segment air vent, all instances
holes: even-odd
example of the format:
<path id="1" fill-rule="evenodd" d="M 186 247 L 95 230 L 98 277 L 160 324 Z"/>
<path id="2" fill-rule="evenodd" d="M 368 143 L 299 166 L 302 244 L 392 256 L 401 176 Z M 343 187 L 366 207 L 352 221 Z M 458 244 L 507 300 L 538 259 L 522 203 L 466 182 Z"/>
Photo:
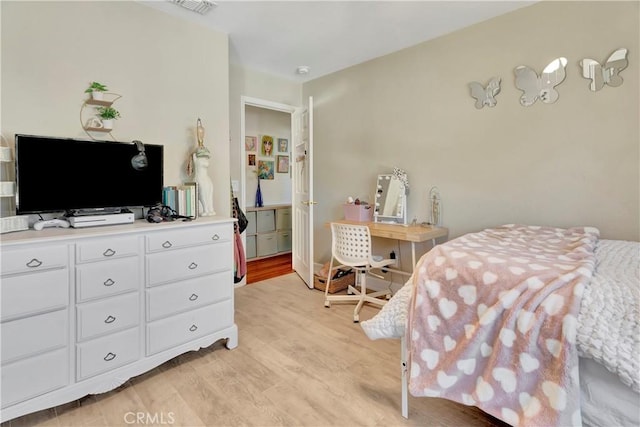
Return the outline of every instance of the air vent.
<path id="1" fill-rule="evenodd" d="M 208 0 L 169 0 L 171 2 L 189 10 L 204 15 L 212 9 L 218 5 L 216 3 Z"/>

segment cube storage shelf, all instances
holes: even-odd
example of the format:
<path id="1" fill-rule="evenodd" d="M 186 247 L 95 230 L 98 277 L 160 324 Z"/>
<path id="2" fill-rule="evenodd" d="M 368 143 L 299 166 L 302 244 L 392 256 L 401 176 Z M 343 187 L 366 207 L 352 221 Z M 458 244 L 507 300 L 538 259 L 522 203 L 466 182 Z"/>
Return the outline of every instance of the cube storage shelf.
<path id="1" fill-rule="evenodd" d="M 275 205 L 261 208 L 248 208 L 246 214 L 248 221 L 248 225 L 246 231 L 246 256 L 247 260 L 254 260 L 283 254 L 291 252 L 292 236 L 291 205 Z"/>

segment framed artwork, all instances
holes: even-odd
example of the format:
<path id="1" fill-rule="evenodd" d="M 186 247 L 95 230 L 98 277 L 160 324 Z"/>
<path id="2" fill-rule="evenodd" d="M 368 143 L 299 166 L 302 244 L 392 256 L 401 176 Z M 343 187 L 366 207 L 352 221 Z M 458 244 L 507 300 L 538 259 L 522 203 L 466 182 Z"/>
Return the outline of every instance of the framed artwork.
<path id="1" fill-rule="evenodd" d="M 257 171 L 259 179 L 268 180 L 274 180 L 274 161 L 264 160 L 258 160 L 258 171 Z"/>
<path id="2" fill-rule="evenodd" d="M 289 144 L 288 139 L 284 138 L 278 138 L 278 152 L 283 153 L 288 153 L 289 151 Z"/>
<path id="3" fill-rule="evenodd" d="M 256 155 L 254 154 L 248 154 L 247 158 L 247 162 L 248 166 L 256 166 Z"/>
<path id="4" fill-rule="evenodd" d="M 257 141 L 257 137 L 255 136 L 246 136 L 245 139 L 245 150 L 248 151 L 256 151 Z"/>
<path id="5" fill-rule="evenodd" d="M 261 155 L 267 157 L 271 157 L 273 156 L 274 144 L 274 139 L 272 136 L 266 135 L 262 135 L 261 140 Z"/>
<path id="6" fill-rule="evenodd" d="M 287 155 L 278 155 L 277 158 L 277 172 L 280 173 L 288 173 L 289 171 L 289 156 Z"/>

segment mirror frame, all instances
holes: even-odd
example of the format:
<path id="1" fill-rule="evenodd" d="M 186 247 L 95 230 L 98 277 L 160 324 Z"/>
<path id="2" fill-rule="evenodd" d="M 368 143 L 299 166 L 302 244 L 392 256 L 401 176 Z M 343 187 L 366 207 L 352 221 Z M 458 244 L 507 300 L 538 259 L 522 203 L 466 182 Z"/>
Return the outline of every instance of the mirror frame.
<path id="1" fill-rule="evenodd" d="M 373 219 L 375 224 L 376 223 L 407 224 L 407 203 L 406 190 L 403 183 L 398 178 L 392 174 L 378 174 L 376 182 L 376 189 L 374 195 L 374 206 Z M 390 182 L 394 180 L 400 182 L 402 190 L 399 195 L 401 208 L 402 212 L 394 216 L 379 214 L 381 208 L 379 199 L 384 198 L 386 204 L 386 194 L 383 198 L 383 187 L 382 181 L 388 180 Z"/>

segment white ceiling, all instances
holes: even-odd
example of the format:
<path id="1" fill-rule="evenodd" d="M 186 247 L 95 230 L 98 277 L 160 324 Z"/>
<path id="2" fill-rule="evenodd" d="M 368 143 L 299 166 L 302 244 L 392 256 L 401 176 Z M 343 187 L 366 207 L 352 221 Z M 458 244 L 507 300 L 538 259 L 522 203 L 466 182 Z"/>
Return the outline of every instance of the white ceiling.
<path id="1" fill-rule="evenodd" d="M 306 1 L 217 1 L 217 6 L 204 15 L 190 11 L 166 0 L 143 1 L 141 3 L 178 17 L 202 24 L 229 35 L 230 61 L 251 69 L 264 72 L 295 81 L 304 82 L 428 40 L 535 3 L 535 1 Z M 303 65 L 310 67 L 310 73 L 304 76 L 296 75 L 296 68 Z"/>

